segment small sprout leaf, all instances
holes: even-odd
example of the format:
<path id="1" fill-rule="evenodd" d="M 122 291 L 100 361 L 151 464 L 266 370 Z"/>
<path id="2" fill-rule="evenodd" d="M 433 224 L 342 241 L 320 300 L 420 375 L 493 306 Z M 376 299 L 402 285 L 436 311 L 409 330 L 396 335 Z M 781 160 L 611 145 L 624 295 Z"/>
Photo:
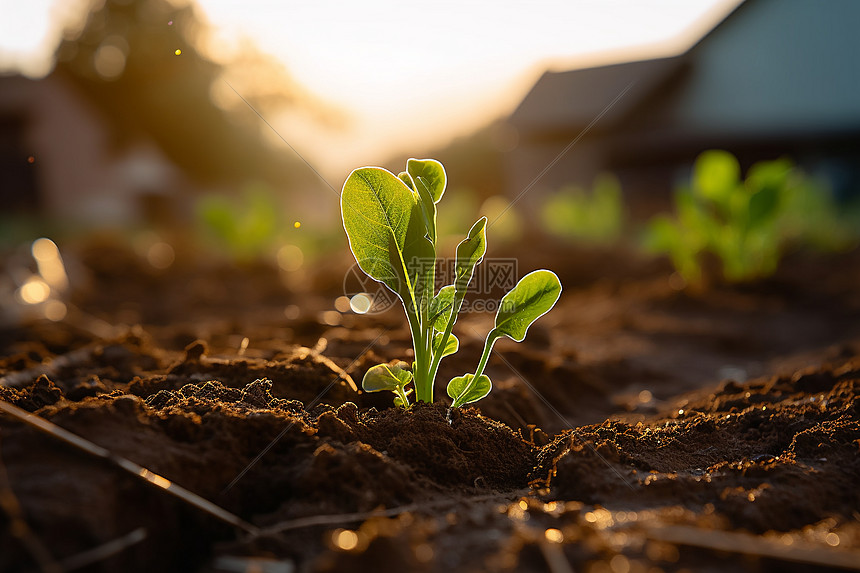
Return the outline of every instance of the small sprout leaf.
<path id="1" fill-rule="evenodd" d="M 492 388 L 492 384 L 488 376 L 480 375 L 476 380 L 473 374 L 465 374 L 465 375 L 453 378 L 448 384 L 447 389 L 447 393 L 453 400 L 452 407 L 460 407 L 466 404 L 480 400 L 489 394 Z"/>
<path id="2" fill-rule="evenodd" d="M 411 178 L 407 172 L 400 172 L 397 177 L 406 184 L 409 189 L 414 191 L 414 186 L 413 182 Z"/>
<path id="3" fill-rule="evenodd" d="M 437 214 L 436 205 L 433 201 L 427 189 L 420 184 L 416 184 L 421 212 L 427 232 L 427 236 L 432 243 L 436 244 L 436 220 Z"/>
<path id="4" fill-rule="evenodd" d="M 703 197 L 721 205 L 727 205 L 731 194 L 740 183 L 740 167 L 736 158 L 730 153 L 720 150 L 711 150 L 703 153 L 697 158 L 694 168 L 693 180 L 695 191 Z"/>
<path id="5" fill-rule="evenodd" d="M 412 188 L 417 192 L 429 239 L 434 245 L 437 239 L 436 232 L 436 204 L 441 198 L 446 188 L 446 173 L 441 163 L 433 159 L 419 160 L 410 158 L 407 162 L 407 175 L 411 177 L 413 184 Z"/>
<path id="6" fill-rule="evenodd" d="M 455 280 L 455 289 L 458 295 L 464 296 L 473 275 L 475 267 L 481 262 L 486 251 L 486 229 L 487 217 L 481 217 L 471 228 L 466 239 L 459 243 L 456 251 Z"/>
<path id="7" fill-rule="evenodd" d="M 420 209 L 426 232 L 426 235 L 434 245 L 436 241 L 436 206 L 426 186 L 420 184 L 416 186 L 415 182 L 412 177 L 408 172 L 402 172 L 398 174 L 398 178 L 406 184 L 409 189 L 413 191 Z"/>
<path id="8" fill-rule="evenodd" d="M 400 365 L 380 364 L 373 367 L 367 371 L 362 381 L 362 388 L 368 392 L 374 392 L 386 390 L 393 391 L 401 389 L 413 379 L 413 373 L 403 367 L 407 366 L 403 363 Z"/>
<path id="9" fill-rule="evenodd" d="M 552 271 L 541 269 L 530 273 L 523 277 L 512 290 L 502 298 L 496 317 L 494 330 L 501 335 L 505 335 L 518 342 L 524 340 L 529 326 L 541 316 L 553 308 L 560 296 L 561 290 L 561 284 L 557 276 Z"/>
<path id="10" fill-rule="evenodd" d="M 456 353 L 459 348 L 459 341 L 455 335 L 451 334 L 450 333 L 444 349 L 442 353 L 442 357 Z M 434 353 L 438 353 L 440 344 L 443 337 L 443 333 L 437 333 L 434 338 Z"/>
<path id="11" fill-rule="evenodd" d="M 436 331 L 440 332 L 444 331 L 452 317 L 452 310 L 454 302 L 455 292 L 455 288 L 452 284 L 441 288 L 435 297 L 431 300 L 429 311 L 430 321 Z"/>
<path id="12" fill-rule="evenodd" d="M 445 170 L 443 166 L 439 161 L 431 159 L 426 159 L 422 160 L 411 158 L 407 162 L 407 172 L 412 178 L 417 188 L 426 190 L 434 203 L 438 203 L 446 190 L 447 178 Z"/>

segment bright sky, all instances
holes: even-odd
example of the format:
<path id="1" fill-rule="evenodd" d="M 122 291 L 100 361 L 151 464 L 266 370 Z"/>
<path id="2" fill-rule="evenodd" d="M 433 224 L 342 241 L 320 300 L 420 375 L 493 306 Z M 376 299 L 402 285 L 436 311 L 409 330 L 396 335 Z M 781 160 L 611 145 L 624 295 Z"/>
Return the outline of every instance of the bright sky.
<path id="1" fill-rule="evenodd" d="M 395 150 L 419 154 L 480 126 L 496 116 L 511 111 L 546 67 L 561 69 L 679 52 L 690 45 L 735 5 L 739 0 L 536 0 L 531 2 L 447 0 L 419 3 L 405 0 L 315 1 L 257 0 L 196 0 L 215 31 L 216 46 L 227 51 L 242 38 L 252 38 L 261 48 L 282 60 L 291 74 L 312 92 L 353 116 L 348 130 L 341 133 L 323 131 L 306 121 L 288 116 L 268 118 L 281 134 L 322 170 L 333 177 L 360 164 L 379 163 Z M 85 0 L 0 0 L 0 69 L 19 68 L 32 75 L 46 74 L 62 25 Z"/>

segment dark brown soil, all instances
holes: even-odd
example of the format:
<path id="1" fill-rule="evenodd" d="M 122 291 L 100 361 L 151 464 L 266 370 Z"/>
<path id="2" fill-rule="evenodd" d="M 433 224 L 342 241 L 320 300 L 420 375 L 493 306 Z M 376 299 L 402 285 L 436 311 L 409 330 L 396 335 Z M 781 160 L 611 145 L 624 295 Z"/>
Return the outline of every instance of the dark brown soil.
<path id="1" fill-rule="evenodd" d="M 477 408 L 450 412 L 440 387 L 436 404 L 393 409 L 390 396 L 355 392 L 351 386 L 375 362 L 408 357 L 409 337 L 396 309 L 383 315 L 322 317 L 340 292 L 329 268 L 309 277 L 313 290 L 299 290 L 270 268 L 196 267 L 180 260 L 170 272 L 152 271 L 121 248 L 81 248 L 78 263 L 88 279 L 71 296 L 72 311 L 64 322 L 27 321 L 0 329 L 0 399 L 48 420 L 214 503 L 256 528 L 244 532 L 117 467 L 6 415 L 0 415 L 0 571 L 32 571 L 85 564 L 88 552 L 143 528 L 146 537 L 91 559 L 90 571 L 565 571 L 797 570 L 815 568 L 860 568 L 860 260 L 856 254 L 824 260 L 797 259 L 772 280 L 746 287 L 715 285 L 697 292 L 675 290 L 664 266 L 639 262 L 630 274 L 601 279 L 591 273 L 593 257 L 569 254 L 560 273 L 568 287 L 558 307 L 535 325 L 522 345 L 500 343 L 488 370 L 495 389 Z M 474 315 L 457 322 L 462 352 L 442 364 L 441 382 L 473 367 L 492 316 Z M 612 256 L 627 262 L 630 253 L 603 253 L 603 269 Z M 290 319 L 283 314 L 286 305 L 299 306 Z"/>

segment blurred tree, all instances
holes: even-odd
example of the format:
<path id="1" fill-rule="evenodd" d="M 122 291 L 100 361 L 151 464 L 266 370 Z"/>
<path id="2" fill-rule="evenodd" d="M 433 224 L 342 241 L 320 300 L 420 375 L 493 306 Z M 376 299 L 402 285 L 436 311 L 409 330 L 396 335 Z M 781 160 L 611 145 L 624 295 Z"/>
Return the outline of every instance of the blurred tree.
<path id="1" fill-rule="evenodd" d="M 154 140 L 170 159 L 197 181 L 222 185 L 260 178 L 279 186 L 307 177 L 306 169 L 286 148 L 269 145 L 261 130 L 268 129 L 247 105 L 218 106 L 213 97 L 213 86 L 223 91 L 225 67 L 208 57 L 203 47 L 209 33 L 191 4 L 180 6 L 167 0 L 93 0 L 88 17 L 80 29 L 67 30 L 65 38 L 58 48 L 56 73 L 70 77 L 107 116 L 114 130 L 115 144 L 121 146 L 145 135 Z M 257 63 L 256 70 L 277 78 L 278 98 L 269 93 L 256 102 L 253 89 L 244 95 L 262 114 L 272 105 L 312 105 L 313 99 L 304 92 L 274 60 L 262 58 L 258 52 L 249 55 Z"/>

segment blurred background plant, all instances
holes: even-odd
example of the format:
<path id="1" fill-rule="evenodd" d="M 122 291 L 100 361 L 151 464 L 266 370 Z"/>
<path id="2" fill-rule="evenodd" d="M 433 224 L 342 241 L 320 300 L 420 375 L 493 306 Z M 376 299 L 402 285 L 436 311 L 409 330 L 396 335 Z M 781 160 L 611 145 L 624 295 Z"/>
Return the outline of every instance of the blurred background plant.
<path id="1" fill-rule="evenodd" d="M 623 202 L 620 182 L 613 174 L 603 173 L 596 177 L 590 192 L 576 185 L 569 185 L 548 196 L 541 207 L 541 221 L 545 229 L 556 237 L 574 242 L 597 244 L 609 244 L 618 241 L 621 237 L 626 217 Z"/>
<path id="2" fill-rule="evenodd" d="M 860 233 L 856 208 L 840 208 L 826 186 L 810 178 L 785 158 L 754 163 L 743 180 L 738 160 L 727 151 L 711 150 L 701 154 L 695 162 L 690 184 L 675 190 L 675 215 L 659 215 L 650 220 L 643 243 L 650 252 L 667 254 L 678 272 L 687 283 L 699 283 L 704 279 L 703 260 L 706 255 L 713 255 L 721 262 L 723 278 L 730 282 L 742 282 L 770 276 L 776 270 L 786 249 L 811 248 L 823 251 L 842 251 L 856 246 Z"/>
<path id="3" fill-rule="evenodd" d="M 242 260 L 254 259 L 265 253 L 277 248 L 277 244 L 283 241 L 283 236 L 287 227 L 285 212 L 269 186 L 264 183 L 256 182 L 245 186 L 239 197 L 213 194 L 202 197 L 196 203 L 196 222 L 203 244 L 210 250 L 233 259 Z"/>

